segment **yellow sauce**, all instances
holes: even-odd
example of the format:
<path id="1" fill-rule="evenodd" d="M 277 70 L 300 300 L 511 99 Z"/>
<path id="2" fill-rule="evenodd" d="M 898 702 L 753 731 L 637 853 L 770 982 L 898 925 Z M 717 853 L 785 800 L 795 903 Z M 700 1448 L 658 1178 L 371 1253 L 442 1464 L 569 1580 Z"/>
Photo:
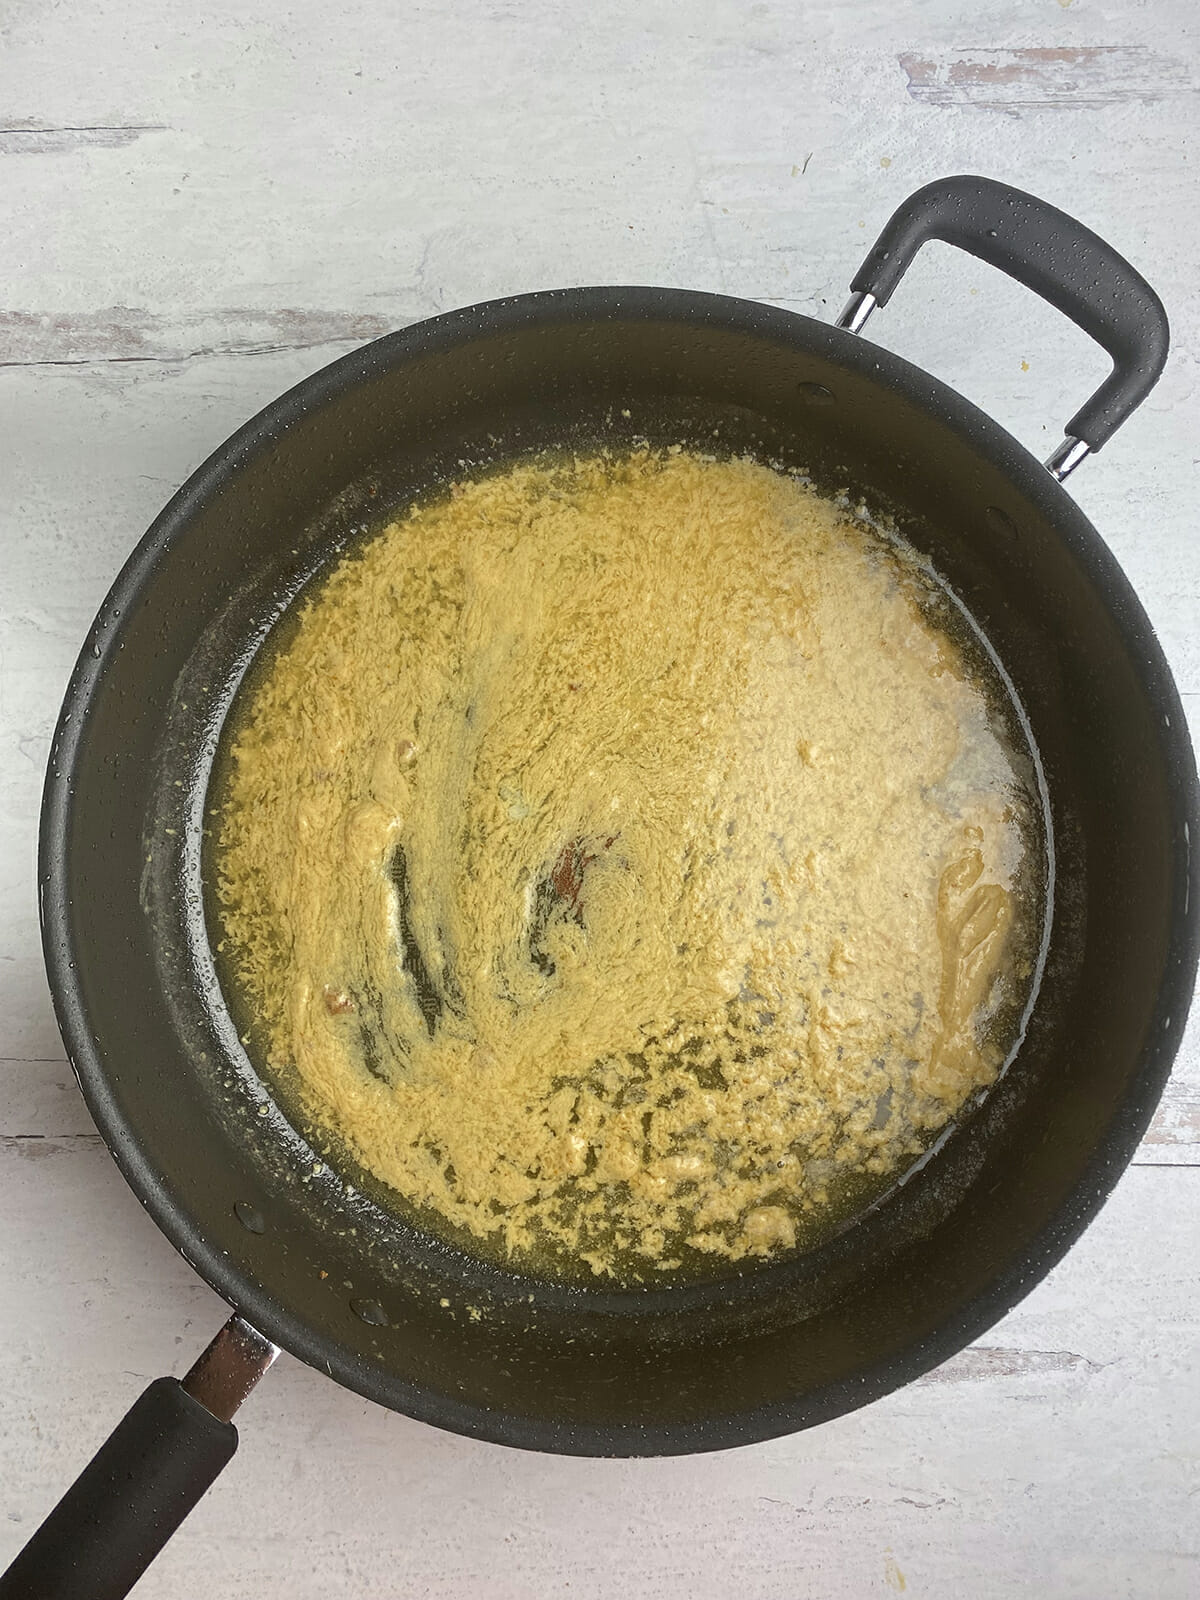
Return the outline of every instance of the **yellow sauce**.
<path id="1" fill-rule="evenodd" d="M 266 1073 L 403 1203 L 511 1256 L 547 1250 L 617 1276 L 655 1275 L 695 1252 L 727 1260 L 769 1255 L 817 1237 L 842 1175 L 878 1190 L 906 1167 L 972 1094 L 993 1079 L 1015 1037 L 1031 974 L 1033 808 L 979 667 L 933 618 L 932 585 L 914 557 L 799 481 L 751 462 L 645 450 L 624 457 L 519 463 L 416 508 L 343 560 L 305 602 L 287 641 L 245 692 L 229 732 L 213 866 L 225 985 L 257 1027 Z"/>

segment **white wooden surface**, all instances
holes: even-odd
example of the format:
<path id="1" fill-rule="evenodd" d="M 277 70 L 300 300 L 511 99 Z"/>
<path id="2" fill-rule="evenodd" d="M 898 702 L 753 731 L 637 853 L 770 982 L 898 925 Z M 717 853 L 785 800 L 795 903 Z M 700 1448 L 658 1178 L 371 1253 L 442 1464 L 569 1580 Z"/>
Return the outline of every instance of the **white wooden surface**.
<path id="1" fill-rule="evenodd" d="M 1198 57 L 1193 0 L 812 0 L 807 5 L 721 0 L 451 0 L 421 4 L 136 0 L 9 0 L 0 10 L 0 1538 L 2 1565 L 148 1377 L 185 1367 L 224 1313 L 148 1222 L 110 1164 L 65 1067 L 38 956 L 33 865 L 38 794 L 53 720 L 76 648 L 119 563 L 170 491 L 233 428 L 279 391 L 360 340 L 435 311 L 514 290 L 582 282 L 658 282 L 727 290 L 830 317 L 872 233 L 907 190 L 949 170 L 983 171 L 1052 198 L 1122 246 L 1160 290 L 1174 321 L 1175 351 L 1159 390 L 1113 444 L 1071 483 L 1138 585 L 1192 709 L 1200 705 L 1196 266 Z M 1200 1045 L 1194 1029 L 1149 1137 L 1099 1220 L 1061 1267 L 979 1345 L 910 1389 L 817 1431 L 716 1457 L 619 1463 L 530 1456 L 464 1441 L 375 1409 L 286 1358 L 243 1413 L 241 1454 L 138 1590 L 149 1597 L 686 1596 L 1192 1596 L 1200 1590 Z M 989 270 L 934 247 L 870 333 L 954 382 L 1042 452 L 1106 365 L 1081 335 Z"/>

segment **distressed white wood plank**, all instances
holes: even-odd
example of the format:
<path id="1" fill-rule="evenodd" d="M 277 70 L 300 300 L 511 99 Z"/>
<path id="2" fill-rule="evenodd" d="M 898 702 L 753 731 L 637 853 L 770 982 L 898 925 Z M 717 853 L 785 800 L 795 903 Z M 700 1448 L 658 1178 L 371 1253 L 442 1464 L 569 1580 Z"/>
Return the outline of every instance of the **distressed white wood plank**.
<path id="1" fill-rule="evenodd" d="M 612 0 L 565 14 L 552 0 L 274 7 L 142 0 L 10 0 L 0 24 L 0 760 L 0 1282 L 0 1561 L 148 1377 L 188 1363 L 223 1311 L 152 1228 L 103 1152 L 63 1060 L 37 953 L 33 855 L 41 772 L 61 691 L 88 621 L 132 544 L 173 488 L 237 425 L 284 388 L 362 338 L 454 305 L 556 283 L 661 282 L 724 290 L 831 317 L 873 233 L 905 192 L 944 171 L 984 171 L 1061 203 L 1126 251 L 1164 296 L 1176 343 L 1164 382 L 1120 436 L 1070 484 L 1135 581 L 1195 715 L 1200 706 L 1196 261 L 1199 251 L 1192 149 L 1199 58 L 1190 0 L 934 0 L 912 9 L 877 0 L 824 0 L 802 8 L 741 0 Z M 978 1346 L 903 1394 L 814 1433 L 725 1456 L 656 1463 L 580 1463 L 480 1447 L 382 1413 L 287 1361 L 246 1409 L 241 1456 L 138 1592 L 151 1596 L 607 1595 L 878 1594 L 1189 1597 L 1197 1588 L 1195 1489 L 1200 1032 L 1194 1020 L 1150 1135 L 1099 1221 L 1051 1278 Z M 870 335 L 950 380 L 1040 452 L 1106 365 L 1077 330 L 990 270 L 937 246 L 925 252 Z"/>

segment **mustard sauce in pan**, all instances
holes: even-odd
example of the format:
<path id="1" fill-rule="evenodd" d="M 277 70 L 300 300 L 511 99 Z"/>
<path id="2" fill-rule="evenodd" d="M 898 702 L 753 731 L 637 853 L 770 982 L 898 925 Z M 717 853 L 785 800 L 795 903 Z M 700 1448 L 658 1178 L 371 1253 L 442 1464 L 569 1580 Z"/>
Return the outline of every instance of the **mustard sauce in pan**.
<path id="1" fill-rule="evenodd" d="M 807 1246 L 896 1180 L 999 1070 L 1020 1035 L 1040 932 L 1040 825 L 1030 773 L 994 666 L 950 625 L 945 597 L 913 553 L 799 480 L 750 461 L 646 449 L 621 456 L 531 460 L 454 487 L 361 544 L 308 595 L 278 647 L 244 687 L 225 735 L 210 864 L 222 980 L 264 1072 L 333 1150 L 344 1149 L 407 1208 L 482 1250 L 633 1279 Z"/>

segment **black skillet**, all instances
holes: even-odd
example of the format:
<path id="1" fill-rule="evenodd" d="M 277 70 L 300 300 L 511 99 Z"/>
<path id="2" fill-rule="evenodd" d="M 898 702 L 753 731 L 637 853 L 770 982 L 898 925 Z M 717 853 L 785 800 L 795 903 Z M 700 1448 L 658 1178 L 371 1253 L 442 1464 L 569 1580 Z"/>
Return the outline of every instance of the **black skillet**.
<path id="1" fill-rule="evenodd" d="M 186 1380 L 154 1383 L 0 1583 L 0 1596 L 122 1595 L 235 1450 L 232 1410 L 279 1346 L 375 1401 L 446 1428 L 515 1446 L 594 1455 L 702 1451 L 764 1439 L 835 1417 L 913 1379 L 980 1335 L 1047 1271 L 1093 1217 L 1144 1133 L 1182 1033 L 1197 959 L 1196 888 L 1188 841 L 1198 813 L 1194 762 L 1174 684 L 1143 610 L 1108 549 L 1060 484 L 1079 459 L 1102 446 L 1152 387 L 1165 361 L 1168 325 L 1154 292 L 1107 244 L 1050 205 L 985 179 L 960 176 L 928 185 L 899 209 L 866 259 L 839 327 L 742 300 L 664 288 L 600 288 L 539 293 L 450 313 L 376 341 L 305 380 L 225 443 L 170 502 L 133 554 L 105 602 L 76 667 L 54 742 L 42 821 L 40 884 L 46 960 L 65 1043 L 91 1111 L 126 1179 L 170 1240 L 238 1313 Z M 1052 828 L 1054 913 L 1040 990 L 1018 1058 L 984 1102 L 888 1202 L 815 1252 L 687 1287 L 625 1292 L 552 1283 L 473 1259 L 385 1209 L 304 1146 L 253 1071 L 224 1009 L 205 936 L 199 838 L 215 739 L 241 673 L 289 598 L 348 539 L 440 478 L 538 446 L 616 436 L 709 440 L 715 428 L 725 445 L 804 465 L 829 487 L 848 484 L 899 523 L 972 611 L 1010 676 L 1039 752 Z M 874 305 L 884 305 L 921 243 L 953 242 L 1037 290 L 1108 349 L 1115 366 L 1047 466 L 947 386 L 856 335 Z"/>

